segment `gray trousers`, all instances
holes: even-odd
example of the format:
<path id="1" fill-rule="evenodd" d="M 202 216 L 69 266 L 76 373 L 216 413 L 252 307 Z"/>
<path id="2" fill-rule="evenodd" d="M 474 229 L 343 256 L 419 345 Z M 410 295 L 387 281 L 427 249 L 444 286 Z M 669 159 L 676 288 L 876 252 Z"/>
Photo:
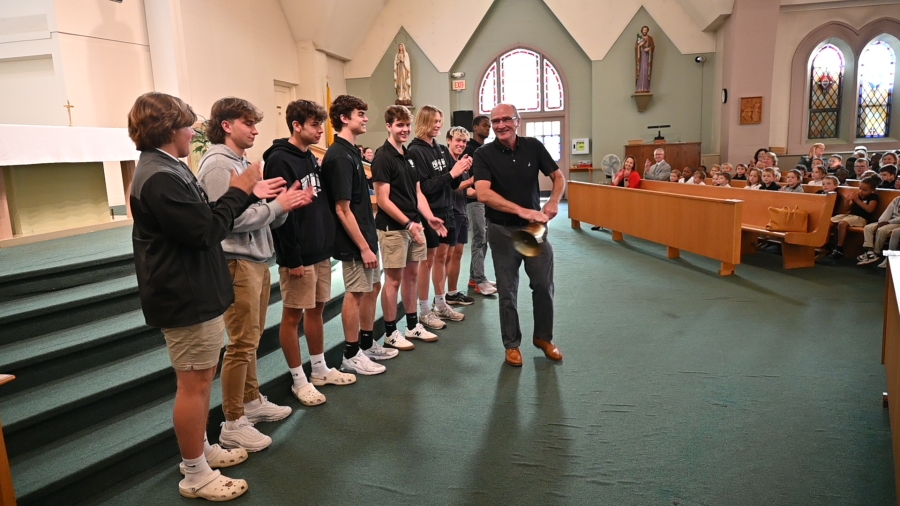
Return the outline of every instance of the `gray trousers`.
<path id="1" fill-rule="evenodd" d="M 554 290 L 553 274 L 554 270 L 553 251 L 551 244 L 545 239 L 542 252 L 538 257 L 524 257 L 513 248 L 510 234 L 521 227 L 509 227 L 488 223 L 488 236 L 497 282 L 502 340 L 505 349 L 520 347 L 522 337 L 517 306 L 520 265 L 524 262 L 532 293 L 534 326 L 533 338 L 549 341 L 553 340 L 553 324 L 554 308 L 553 304 Z"/>
<path id="2" fill-rule="evenodd" d="M 485 217 L 485 208 L 483 203 L 477 202 L 467 203 L 467 212 L 471 234 L 470 246 L 471 250 L 470 271 L 469 279 L 478 284 L 483 283 L 487 281 L 484 271 L 484 262 L 488 245 L 486 235 L 487 228 Z"/>

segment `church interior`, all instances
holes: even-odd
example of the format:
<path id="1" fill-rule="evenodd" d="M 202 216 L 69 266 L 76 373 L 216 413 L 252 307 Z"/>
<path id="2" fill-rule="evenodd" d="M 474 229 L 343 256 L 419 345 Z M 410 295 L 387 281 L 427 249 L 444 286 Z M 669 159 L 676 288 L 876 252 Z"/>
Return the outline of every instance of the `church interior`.
<path id="1" fill-rule="evenodd" d="M 550 229 L 555 252 L 556 339 L 567 353 L 563 363 L 550 363 L 528 349 L 521 371 L 502 364 L 496 297 L 476 297 L 463 322 L 441 331 L 441 341 L 400 355 L 386 375 L 328 391 L 328 404 L 308 409 L 294 399 L 277 339 L 282 307 L 275 265 L 271 301 L 258 354 L 261 392 L 295 410 L 287 421 L 264 424 L 275 443 L 236 469 L 251 485 L 244 504 L 348 504 L 897 505 L 900 411 L 889 413 L 892 391 L 900 397 L 900 311 L 892 273 L 900 271 L 900 253 L 885 252 L 884 269 L 852 265 L 863 246 L 863 228 L 851 234 L 843 262 L 822 263 L 812 258 L 829 239 L 829 219 L 860 184 L 851 167 L 835 196 L 767 194 L 754 200 L 741 191 L 644 180 L 634 193 L 610 186 L 619 161 L 632 154 L 641 170 L 661 146 L 675 169 L 754 163 L 759 150 L 776 155 L 782 174 L 804 162 L 815 143 L 825 144 L 824 155 L 855 159 L 861 145 L 869 155 L 900 152 L 900 117 L 890 100 L 900 84 L 900 0 L 78 0 L 0 0 L 0 421 L 0 504 L 188 504 L 176 493 L 178 450 L 172 425 L 175 382 L 161 333 L 142 319 L 132 249 L 132 218 L 127 196 L 139 154 L 126 133 L 128 111 L 138 96 L 154 90 L 182 98 L 204 120 L 216 100 L 230 95 L 248 100 L 265 114 L 248 160 L 256 163 L 273 141 L 291 135 L 284 118 L 288 103 L 302 98 L 326 106 L 340 94 L 361 97 L 368 105 L 368 129 L 357 144 L 375 148 L 384 143 L 383 110 L 398 102 L 398 47 L 408 64 L 410 111 L 430 104 L 444 112 L 444 127 L 465 126 L 500 103 L 514 103 L 520 112 L 520 135 L 540 138 L 570 185 Z M 325 306 L 326 357 L 340 362 L 342 278 L 335 266 L 331 299 Z M 761 243 L 771 208 L 785 205 L 809 212 L 809 230 L 769 234 L 776 243 Z M 211 439 L 223 420 L 220 382 L 215 380 L 208 427 Z M 884 211 L 900 190 L 878 187 L 879 209 Z M 520 314 L 531 315 L 532 303 L 524 280 L 519 293 Z M 186 164 L 196 171 L 203 144 L 196 138 Z M 385 333 L 380 306 L 375 331 Z M 548 196 L 551 182 L 543 177 L 540 188 Z"/>

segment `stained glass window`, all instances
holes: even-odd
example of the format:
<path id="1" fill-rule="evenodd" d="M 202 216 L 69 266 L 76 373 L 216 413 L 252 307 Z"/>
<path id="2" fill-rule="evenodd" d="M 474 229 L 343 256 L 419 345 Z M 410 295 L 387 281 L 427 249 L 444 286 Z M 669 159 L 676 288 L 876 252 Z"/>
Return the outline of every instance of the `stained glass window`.
<path id="1" fill-rule="evenodd" d="M 479 92 L 479 113 L 489 114 L 491 109 L 498 103 L 502 102 L 514 104 L 520 112 L 563 111 L 565 102 L 561 76 L 554 66 L 539 53 L 523 48 L 517 48 L 502 55 L 490 65 L 483 78 Z"/>
<path id="2" fill-rule="evenodd" d="M 889 134 L 892 95 L 895 70 L 895 54 L 892 48 L 883 41 L 873 41 L 866 46 L 859 59 L 858 76 L 858 102 L 857 137 L 866 138 L 886 138 Z"/>
<path id="3" fill-rule="evenodd" d="M 835 46 L 831 44 L 826 44 L 819 49 L 812 60 L 810 71 L 809 94 L 809 117 L 808 138 L 816 139 L 837 138 L 839 132 L 844 60 L 842 52 Z"/>

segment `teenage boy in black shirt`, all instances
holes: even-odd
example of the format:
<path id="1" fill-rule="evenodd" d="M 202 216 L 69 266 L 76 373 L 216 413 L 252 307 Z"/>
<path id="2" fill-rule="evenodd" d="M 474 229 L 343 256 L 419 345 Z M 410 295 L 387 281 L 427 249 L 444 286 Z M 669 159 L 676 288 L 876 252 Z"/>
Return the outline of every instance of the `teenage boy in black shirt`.
<path id="1" fill-rule="evenodd" d="M 467 191 L 472 188 L 474 181 L 470 169 L 462 173 L 460 186 L 453 193 L 453 217 L 455 221 L 456 235 L 455 245 L 450 247 L 448 253 L 446 261 L 447 283 L 447 291 L 445 299 L 448 305 L 461 305 L 466 306 L 474 303 L 474 298 L 470 297 L 458 289 L 461 261 L 468 238 L 469 224 L 467 214 Z M 464 127 L 456 126 L 448 130 L 446 138 L 449 152 L 454 162 L 462 158 L 469 138 L 468 132 Z"/>
<path id="2" fill-rule="evenodd" d="M 331 257 L 335 239 L 335 222 L 327 199 L 322 193 L 321 168 L 308 146 L 319 142 L 328 113 L 322 106 L 308 100 L 298 100 L 288 104 L 285 115 L 291 134 L 290 139 L 277 139 L 263 155 L 266 177 L 283 177 L 289 185 L 298 180 L 303 189 L 312 188 L 316 196 L 310 205 L 291 212 L 282 226 L 273 229 L 276 261 L 278 263 L 283 312 L 279 333 L 280 343 L 293 380 L 292 392 L 303 405 L 312 406 L 325 402 L 326 398 L 314 387 L 328 384 L 347 385 L 356 382 L 356 376 L 328 368 L 324 356 L 324 327 L 323 312 L 331 291 Z M 310 356 L 311 384 L 302 368 L 298 331 L 302 319 Z"/>
<path id="3" fill-rule="evenodd" d="M 476 293 L 488 296 L 496 294 L 496 283 L 488 280 L 484 272 L 484 262 L 488 248 L 487 235 L 487 227 L 484 204 L 478 201 L 474 186 L 467 189 L 467 216 L 471 233 L 470 253 L 471 251 L 470 265 L 469 286 L 475 289 Z M 474 158 L 474 151 L 483 145 L 490 133 L 491 124 L 489 116 L 479 115 L 473 119 L 473 136 L 467 143 L 464 154 Z"/>
<path id="4" fill-rule="evenodd" d="M 389 136 L 383 145 L 376 153 L 372 165 L 374 184 L 379 210 L 376 216 L 376 226 L 381 247 L 386 279 L 381 298 L 386 330 L 385 345 L 401 350 L 413 350 L 414 346 L 407 338 L 431 342 L 436 341 L 438 336 L 426 330 L 418 320 L 416 312 L 416 279 L 420 262 L 427 258 L 424 230 L 421 217 L 439 235 L 447 234 L 442 221 L 434 216 L 420 188 L 418 171 L 413 160 L 409 158 L 403 144 L 409 136 L 412 116 L 406 107 L 395 105 L 387 108 L 384 117 Z M 404 335 L 397 330 L 397 300 L 398 290 L 402 291 L 407 327 Z"/>
<path id="5" fill-rule="evenodd" d="M 421 191 L 425 196 L 434 215 L 442 220 L 448 232 L 445 237 L 441 237 L 428 227 L 425 231 L 427 251 L 427 261 L 420 262 L 417 281 L 419 301 L 420 321 L 427 327 L 440 329 L 446 326 L 442 318 L 460 321 L 464 319 L 464 315 L 454 310 L 446 303 L 445 296 L 446 271 L 445 266 L 447 253 L 451 245 L 455 245 L 455 231 L 452 209 L 452 192 L 459 184 L 461 174 L 471 166 L 471 158 L 465 157 L 454 164 L 447 149 L 436 141 L 442 126 L 442 112 L 434 106 L 425 105 L 418 112 L 416 118 L 416 138 L 409 144 L 408 155 L 414 162 L 420 174 Z M 435 302 L 433 311 L 429 299 L 429 280 L 433 282 L 435 293 Z"/>
<path id="6" fill-rule="evenodd" d="M 499 294 L 501 332 L 508 365 L 517 367 L 523 365 L 519 347 L 522 338 L 516 302 L 520 267 L 523 261 L 532 291 L 534 324 L 533 344 L 552 360 L 562 360 L 562 354 L 553 343 L 553 248 L 545 238 L 541 253 L 534 257 L 525 257 L 512 246 L 511 234 L 532 222 L 546 223 L 558 214 L 558 205 L 565 187 L 565 182 L 557 165 L 541 142 L 531 137 L 519 137 L 516 133 L 519 121 L 517 109 L 509 104 L 500 104 L 491 111 L 491 121 L 497 139 L 476 150 L 474 159 L 475 185 L 479 200 L 485 204 L 489 227 L 489 238 Z M 541 210 L 538 176 L 540 172 L 546 175 L 554 182 L 550 199 Z"/>
<path id="7" fill-rule="evenodd" d="M 367 104 L 356 96 L 340 95 L 333 102 L 329 113 L 331 124 L 337 133 L 323 160 L 324 188 L 334 213 L 337 226 L 333 257 L 342 261 L 345 292 L 342 310 L 342 320 L 346 344 L 341 370 L 356 374 L 371 375 L 383 373 L 386 367 L 373 361 L 363 351 L 375 346 L 373 334 L 376 296 L 380 290 L 377 235 L 361 156 L 356 144 L 357 137 L 366 132 Z"/>

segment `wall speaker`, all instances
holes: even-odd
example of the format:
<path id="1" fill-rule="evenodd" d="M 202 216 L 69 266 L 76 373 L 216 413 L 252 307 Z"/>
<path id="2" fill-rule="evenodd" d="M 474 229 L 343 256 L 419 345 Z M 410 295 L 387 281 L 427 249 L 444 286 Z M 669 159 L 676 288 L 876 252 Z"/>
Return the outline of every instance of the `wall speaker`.
<path id="1" fill-rule="evenodd" d="M 463 110 L 459 111 L 454 111 L 452 115 L 452 126 L 460 126 L 464 128 L 468 131 L 472 131 L 472 125 L 474 118 L 474 112 L 471 110 Z"/>

